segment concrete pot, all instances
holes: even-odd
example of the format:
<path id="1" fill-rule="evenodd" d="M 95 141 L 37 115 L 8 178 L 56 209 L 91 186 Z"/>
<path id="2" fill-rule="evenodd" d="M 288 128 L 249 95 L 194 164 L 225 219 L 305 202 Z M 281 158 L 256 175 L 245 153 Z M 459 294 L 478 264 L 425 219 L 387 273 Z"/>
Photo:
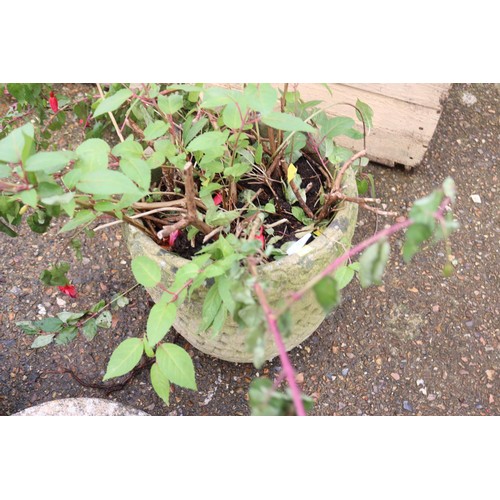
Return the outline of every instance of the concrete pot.
<path id="1" fill-rule="evenodd" d="M 269 285 L 265 292 L 272 307 L 291 292 L 298 290 L 323 269 L 326 265 L 349 249 L 357 220 L 358 204 L 343 201 L 331 225 L 318 237 L 299 252 L 276 261 L 258 267 L 258 276 Z M 202 316 L 202 306 L 208 288 L 201 287 L 192 296 L 192 300 L 185 303 L 179 308 L 174 326 L 177 331 L 196 348 L 205 353 L 224 360 L 235 362 L 252 362 L 252 354 L 246 349 L 246 336 L 232 319 L 227 320 L 221 333 L 213 339 L 212 333 L 198 332 Z M 145 255 L 158 262 L 162 269 L 164 285 L 168 287 L 173 283 L 175 272 L 190 261 L 162 249 L 140 231 L 128 225 L 124 225 L 125 238 L 132 258 Z M 284 340 L 288 351 L 297 346 L 313 333 L 325 318 L 325 314 L 311 291 L 292 307 L 293 326 L 292 334 Z M 349 169 L 343 177 L 343 192 L 348 196 L 358 196 L 354 173 Z M 267 360 L 274 358 L 278 353 L 270 333 L 266 341 L 265 355 Z M 158 301 L 162 294 L 161 289 L 153 288 L 147 290 L 154 301 Z"/>
<path id="2" fill-rule="evenodd" d="M 13 416 L 149 416 L 148 414 L 140 410 L 127 406 L 115 401 L 108 400 L 97 398 L 66 398 L 47 402 L 28 408 L 12 415 Z"/>

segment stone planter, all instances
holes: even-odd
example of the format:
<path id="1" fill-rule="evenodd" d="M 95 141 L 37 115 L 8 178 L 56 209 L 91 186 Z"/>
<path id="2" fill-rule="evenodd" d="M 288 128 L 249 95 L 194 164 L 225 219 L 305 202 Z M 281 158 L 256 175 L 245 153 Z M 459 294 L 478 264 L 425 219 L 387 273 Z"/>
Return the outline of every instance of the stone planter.
<path id="1" fill-rule="evenodd" d="M 272 307 L 291 292 L 298 290 L 330 262 L 349 249 L 357 220 L 358 204 L 343 202 L 330 226 L 318 237 L 299 252 L 276 261 L 258 267 L 258 276 L 270 286 L 265 291 Z M 245 333 L 240 331 L 236 323 L 228 318 L 222 332 L 214 338 L 210 332 L 199 332 L 199 326 L 201 321 L 203 300 L 208 289 L 203 287 L 193 293 L 191 301 L 185 303 L 179 308 L 174 326 L 177 331 L 196 348 L 205 353 L 224 360 L 235 362 L 252 362 L 252 354 L 247 351 Z M 162 269 L 164 285 L 168 287 L 173 283 L 175 272 L 189 261 L 163 249 L 141 232 L 131 226 L 124 225 L 125 238 L 132 258 L 145 255 L 158 262 Z M 284 340 L 288 351 L 297 346 L 315 331 L 325 318 L 325 314 L 311 291 L 292 307 L 293 326 L 292 334 Z M 354 174 L 350 168 L 343 177 L 343 192 L 348 196 L 357 196 L 357 189 Z M 267 360 L 274 358 L 278 353 L 271 336 L 267 336 L 265 355 Z M 157 287 L 147 290 L 154 301 L 158 301 L 162 293 Z"/>
<path id="2" fill-rule="evenodd" d="M 127 406 L 115 401 L 108 400 L 97 398 L 67 398 L 47 402 L 36 406 L 25 409 L 11 416 L 149 416 L 148 414 L 140 410 Z"/>

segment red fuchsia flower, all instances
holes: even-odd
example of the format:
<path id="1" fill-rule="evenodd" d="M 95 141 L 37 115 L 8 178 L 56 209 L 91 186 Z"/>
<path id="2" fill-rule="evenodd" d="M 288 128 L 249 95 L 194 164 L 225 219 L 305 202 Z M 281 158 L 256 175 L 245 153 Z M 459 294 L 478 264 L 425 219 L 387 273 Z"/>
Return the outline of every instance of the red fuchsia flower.
<path id="1" fill-rule="evenodd" d="M 213 201 L 215 205 L 220 205 L 222 203 L 223 199 L 222 194 L 219 192 L 214 196 Z"/>
<path id="2" fill-rule="evenodd" d="M 59 109 L 58 106 L 58 101 L 56 96 L 55 96 L 53 91 L 51 91 L 50 94 L 49 103 L 51 108 L 54 113 L 57 113 Z"/>
<path id="3" fill-rule="evenodd" d="M 74 285 L 65 285 L 63 286 L 58 286 L 58 289 L 63 293 L 71 297 L 72 298 L 76 298 L 77 296 L 77 294 L 76 289 Z"/>
<path id="4" fill-rule="evenodd" d="M 262 248 L 264 251 L 265 247 L 265 240 L 263 232 L 264 230 L 262 226 L 261 226 L 260 230 L 259 235 L 256 236 L 255 239 L 261 241 L 262 245 Z"/>
<path id="5" fill-rule="evenodd" d="M 174 230 L 169 236 L 169 242 L 168 246 L 171 247 L 173 246 L 180 233 L 180 230 Z"/>

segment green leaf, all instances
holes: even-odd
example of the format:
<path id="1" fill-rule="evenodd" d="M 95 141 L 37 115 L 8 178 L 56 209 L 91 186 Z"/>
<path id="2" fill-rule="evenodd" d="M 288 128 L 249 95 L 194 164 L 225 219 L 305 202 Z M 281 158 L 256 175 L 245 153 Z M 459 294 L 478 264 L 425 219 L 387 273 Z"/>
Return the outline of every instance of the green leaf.
<path id="1" fill-rule="evenodd" d="M 188 389 L 197 390 L 194 367 L 193 363 L 188 353 L 182 347 L 169 343 L 164 343 L 159 346 L 156 352 L 156 358 L 159 368 L 170 381 L 175 384 Z"/>
<path id="2" fill-rule="evenodd" d="M 75 313 L 66 311 L 64 311 L 57 314 L 57 318 L 64 323 L 74 324 L 76 320 L 80 319 L 82 317 L 87 313 L 85 312 L 79 312 Z"/>
<path id="3" fill-rule="evenodd" d="M 390 250 L 390 245 L 385 239 L 372 245 L 364 251 L 359 260 L 360 267 L 359 274 L 359 279 L 362 287 L 365 288 L 373 284 L 381 284 L 382 276 L 387 262 L 389 258 Z"/>
<path id="4" fill-rule="evenodd" d="M 9 133 L 6 137 L 0 140 L 0 162 L 9 163 L 17 163 L 24 160 L 23 155 L 25 151 L 25 148 L 27 141 L 30 145 L 34 137 L 34 126 L 30 123 L 28 123 L 18 128 Z"/>
<path id="5" fill-rule="evenodd" d="M 69 283 L 68 277 L 67 279 L 66 274 L 69 270 L 69 263 L 64 263 L 57 264 L 53 267 L 49 269 L 43 270 L 40 276 L 40 279 L 45 285 L 50 286 L 63 286 Z"/>
<path id="6" fill-rule="evenodd" d="M 52 218 L 43 210 L 38 210 L 28 217 L 26 221 L 31 230 L 35 232 L 40 234 L 45 233 L 48 229 Z"/>
<path id="7" fill-rule="evenodd" d="M 28 158 L 24 169 L 29 172 L 37 172 L 41 171 L 47 174 L 52 174 L 61 170 L 72 160 L 76 158 L 76 153 L 69 151 L 58 151 L 54 152 L 40 152 Z"/>
<path id="8" fill-rule="evenodd" d="M 17 237 L 18 235 L 17 233 L 4 223 L 0 220 L 0 232 L 2 232 L 6 234 L 10 237 Z"/>
<path id="9" fill-rule="evenodd" d="M 74 218 L 67 223 L 60 229 L 59 233 L 62 233 L 70 231 L 82 225 L 87 224 L 91 222 L 97 218 L 97 214 L 90 210 L 82 210 L 77 212 Z"/>
<path id="10" fill-rule="evenodd" d="M 443 185 L 443 192 L 446 197 L 450 198 L 451 202 L 454 203 L 456 198 L 456 186 L 454 181 L 451 177 L 447 177 L 444 181 L 442 187 Z"/>
<path id="11" fill-rule="evenodd" d="M 9 165 L 3 164 L 0 163 L 0 178 L 6 178 L 10 176 L 12 172 L 11 173 L 11 168 Z"/>
<path id="12" fill-rule="evenodd" d="M 41 330 L 35 326 L 35 322 L 29 321 L 20 321 L 15 323 L 23 332 L 29 335 L 32 335 L 37 334 Z"/>
<path id="13" fill-rule="evenodd" d="M 143 149 L 140 143 L 134 140 L 132 136 L 130 136 L 123 142 L 118 144 L 112 149 L 112 153 L 114 156 L 125 157 L 136 157 L 140 158 L 143 154 Z"/>
<path id="14" fill-rule="evenodd" d="M 132 370 L 139 362 L 144 351 L 142 339 L 136 338 L 128 338 L 121 343 L 114 351 L 109 361 L 106 373 L 104 376 L 103 381 L 123 375 Z"/>
<path id="15" fill-rule="evenodd" d="M 151 182 L 151 171 L 150 167 L 146 161 L 140 158 L 132 157 L 125 157 L 120 160 L 120 167 L 124 174 L 133 181 L 137 183 L 142 189 L 148 190 L 150 186 Z"/>
<path id="16" fill-rule="evenodd" d="M 373 110 L 367 104 L 363 102 L 358 99 L 356 102 L 356 108 L 357 106 L 356 114 L 358 118 L 363 121 L 364 120 L 367 130 L 373 129 Z"/>
<path id="17" fill-rule="evenodd" d="M 163 339 L 173 325 L 177 311 L 177 307 L 175 303 L 167 303 L 164 301 L 160 301 L 152 307 L 147 322 L 147 337 L 151 346 L 155 345 Z"/>
<path id="18" fill-rule="evenodd" d="M 190 152 L 199 151 L 209 150 L 225 144 L 229 135 L 229 131 L 212 131 L 204 133 L 192 140 L 186 148 L 186 150 Z"/>
<path id="19" fill-rule="evenodd" d="M 91 318 L 83 325 L 82 332 L 86 339 L 89 341 L 93 340 L 97 333 L 97 326 L 95 318 Z"/>
<path id="20" fill-rule="evenodd" d="M 264 116 L 262 116 L 261 121 L 265 124 L 278 130 L 289 131 L 293 131 L 314 132 L 314 128 L 296 116 L 285 113 L 275 112 L 271 112 Z"/>
<path id="21" fill-rule="evenodd" d="M 225 107 L 222 113 L 222 119 L 224 124 L 231 129 L 238 129 L 242 128 L 243 124 L 243 119 L 242 114 L 245 111 L 240 111 L 236 103 L 230 101 Z"/>
<path id="22" fill-rule="evenodd" d="M 29 189 L 31 190 L 26 190 L 21 192 L 20 194 L 20 198 L 23 203 L 33 208 L 36 208 L 37 206 L 38 197 L 37 193 L 35 189 Z"/>
<path id="23" fill-rule="evenodd" d="M 205 219 L 207 223 L 212 226 L 226 226 L 241 215 L 238 210 L 229 211 L 225 211 L 221 210 L 216 207 L 212 207 L 207 211 Z"/>
<path id="24" fill-rule="evenodd" d="M 146 287 L 154 287 L 161 281 L 161 269 L 158 263 L 146 256 L 139 256 L 134 258 L 131 263 L 132 271 L 137 282 Z"/>
<path id="25" fill-rule="evenodd" d="M 100 170 L 98 171 L 88 172 L 81 177 L 76 186 L 81 192 L 98 195 L 106 195 L 130 193 L 137 194 L 138 189 L 131 180 L 122 173 L 117 171 L 107 170 Z"/>
<path id="26" fill-rule="evenodd" d="M 273 88 L 269 83 L 263 83 L 257 84 L 251 83 L 244 89 L 244 94 L 250 107 L 254 110 L 264 115 L 271 113 L 277 103 L 278 94 L 275 88 Z"/>
<path id="27" fill-rule="evenodd" d="M 432 234 L 432 229 L 428 225 L 419 223 L 413 223 L 407 230 L 405 234 L 405 241 L 402 249 L 404 262 L 408 264 L 412 258 L 419 250 L 422 242 L 428 239 Z"/>
<path id="28" fill-rule="evenodd" d="M 283 337 L 287 338 L 291 335 L 293 323 L 290 309 L 287 309 L 278 317 L 277 322 L 278 328 L 281 333 Z"/>
<path id="29" fill-rule="evenodd" d="M 169 403 L 170 387 L 170 383 L 168 379 L 161 370 L 158 363 L 154 363 L 151 367 L 150 373 L 151 379 L 151 383 L 155 391 L 160 398 L 168 405 Z"/>
<path id="30" fill-rule="evenodd" d="M 64 328 L 63 328 L 59 334 L 57 336 L 55 340 L 55 344 L 58 345 L 66 345 L 68 344 L 75 339 L 78 333 L 77 327 L 75 326 L 69 326 Z"/>
<path id="31" fill-rule="evenodd" d="M 225 105 L 231 102 L 235 92 L 234 90 L 227 89 L 219 87 L 209 87 L 203 91 L 203 99 L 201 105 L 202 108 L 206 108 L 211 109 L 221 106 Z"/>
<path id="32" fill-rule="evenodd" d="M 303 224 L 306 226 L 312 223 L 314 221 L 313 220 L 306 216 L 304 210 L 300 207 L 296 206 L 292 206 L 291 209 L 293 216 Z"/>
<path id="33" fill-rule="evenodd" d="M 230 176 L 236 179 L 240 179 L 243 175 L 249 172 L 252 168 L 252 166 L 248 164 L 241 163 L 237 163 L 233 165 L 235 166 L 225 168 L 224 173 L 225 176 Z"/>
<path id="34" fill-rule="evenodd" d="M 38 336 L 34 341 L 31 346 L 31 348 L 35 349 L 36 348 L 40 348 L 46 346 L 52 342 L 54 338 L 55 334 L 56 333 L 50 333 L 50 334 Z"/>
<path id="35" fill-rule="evenodd" d="M 33 322 L 33 326 L 37 327 L 38 329 L 48 333 L 52 333 L 57 332 L 63 328 L 63 322 L 59 318 L 49 317 L 51 318 L 46 318 L 42 320 Z"/>
<path id="36" fill-rule="evenodd" d="M 102 328 L 109 329 L 112 325 L 112 316 L 110 312 L 108 311 L 103 311 L 96 319 L 96 325 L 98 328 Z"/>
<path id="37" fill-rule="evenodd" d="M 200 120 L 196 122 L 191 124 L 191 126 L 187 132 L 183 130 L 183 140 L 185 145 L 188 145 L 193 138 L 201 131 L 208 122 L 208 118 L 201 118 Z"/>
<path id="38" fill-rule="evenodd" d="M 313 289 L 317 300 L 323 309 L 325 313 L 328 313 L 335 307 L 340 303 L 340 294 L 338 286 L 336 280 L 330 276 L 326 276 L 314 285 Z"/>
<path id="39" fill-rule="evenodd" d="M 125 89 L 121 89 L 111 96 L 106 98 L 100 102 L 93 114 L 94 119 L 95 118 L 109 112 L 112 112 L 119 108 L 126 100 L 132 96 L 132 91 Z"/>
<path id="40" fill-rule="evenodd" d="M 161 120 L 157 120 L 152 123 L 148 125 L 144 131 L 144 140 L 148 141 L 152 141 L 162 136 L 167 132 L 169 128 L 169 124 Z"/>
<path id="41" fill-rule="evenodd" d="M 355 123 L 352 118 L 346 117 L 340 116 L 342 117 L 334 117 L 330 119 L 321 127 L 320 132 L 321 136 L 331 139 L 334 137 L 345 134 L 347 131 L 353 127 Z"/>
<path id="42" fill-rule="evenodd" d="M 337 283 L 338 290 L 341 290 L 347 286 L 351 282 L 354 277 L 355 273 L 355 269 L 350 266 L 344 265 L 336 270 L 334 274 L 334 278 Z"/>
<path id="43" fill-rule="evenodd" d="M 84 141 L 76 150 L 76 152 L 78 159 L 75 164 L 75 168 L 80 168 L 87 172 L 93 172 L 106 169 L 108 165 L 108 157 L 110 150 L 109 145 L 101 139 L 95 138 Z"/>
<path id="44" fill-rule="evenodd" d="M 158 105 L 161 111 L 167 115 L 173 115 L 182 108 L 183 102 L 183 96 L 177 93 L 168 95 L 168 97 L 162 95 L 158 96 Z"/>
<path id="45" fill-rule="evenodd" d="M 210 288 L 205 297 L 202 310 L 202 321 L 200 327 L 200 331 L 205 331 L 209 329 L 213 322 L 220 308 L 222 303 L 222 299 L 218 291 L 218 282 Z"/>

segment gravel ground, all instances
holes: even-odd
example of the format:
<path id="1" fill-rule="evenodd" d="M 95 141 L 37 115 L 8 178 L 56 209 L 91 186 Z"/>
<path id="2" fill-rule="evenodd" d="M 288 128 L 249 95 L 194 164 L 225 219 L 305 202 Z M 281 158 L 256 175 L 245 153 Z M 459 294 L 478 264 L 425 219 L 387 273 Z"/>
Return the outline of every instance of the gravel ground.
<path id="1" fill-rule="evenodd" d="M 367 169 L 376 176 L 377 193 L 392 210 L 404 212 L 413 200 L 428 193 L 450 175 L 456 180 L 458 196 L 455 212 L 462 226 L 452 238 L 452 252 L 456 260 L 455 275 L 443 279 L 444 247 L 431 247 L 417 255 L 409 265 L 404 265 L 400 253 L 401 239 L 395 238 L 384 285 L 363 290 L 354 281 L 344 291 L 342 304 L 307 341 L 290 353 L 303 390 L 316 400 L 313 415 L 500 415 L 498 299 L 498 172 L 500 128 L 499 94 L 493 84 L 454 84 L 423 164 L 410 172 L 371 165 Z M 176 388 L 166 408 L 150 387 L 147 372 L 143 372 L 121 390 L 107 395 L 101 390 L 84 387 L 67 374 L 52 373 L 61 367 L 70 367 L 88 382 L 100 382 L 111 352 L 123 338 L 143 335 L 150 303 L 144 290 L 137 288 L 130 295 L 130 306 L 113 311 L 113 328 L 89 342 L 80 337 L 68 346 L 51 346 L 37 350 L 29 349 L 33 339 L 19 331 L 14 322 L 27 319 L 40 319 L 40 310 L 51 316 L 63 310 L 80 310 L 134 286 L 127 253 L 120 232 L 110 228 L 85 241 L 82 264 L 64 247 L 65 238 L 57 236 L 57 226 L 39 238 L 24 226 L 16 240 L 0 233 L 0 414 L 7 415 L 52 399 L 72 397 L 108 397 L 155 415 L 248 415 L 247 392 L 251 377 L 276 373 L 280 363 L 268 362 L 259 373 L 250 365 L 234 364 L 211 358 L 186 345 L 183 339 L 171 334 L 175 341 L 188 348 L 195 362 L 199 392 Z M 60 252 L 72 266 L 72 278 L 80 293 L 76 301 L 44 287 L 36 277 Z M 360 241 L 382 227 L 386 221 L 369 212 L 362 212 L 354 242 Z M 69 145 L 75 138 L 75 123 L 60 135 L 59 145 Z M 64 92 L 78 92 L 80 88 L 67 85 Z M 476 203 L 470 195 L 479 195 L 482 203 Z"/>

